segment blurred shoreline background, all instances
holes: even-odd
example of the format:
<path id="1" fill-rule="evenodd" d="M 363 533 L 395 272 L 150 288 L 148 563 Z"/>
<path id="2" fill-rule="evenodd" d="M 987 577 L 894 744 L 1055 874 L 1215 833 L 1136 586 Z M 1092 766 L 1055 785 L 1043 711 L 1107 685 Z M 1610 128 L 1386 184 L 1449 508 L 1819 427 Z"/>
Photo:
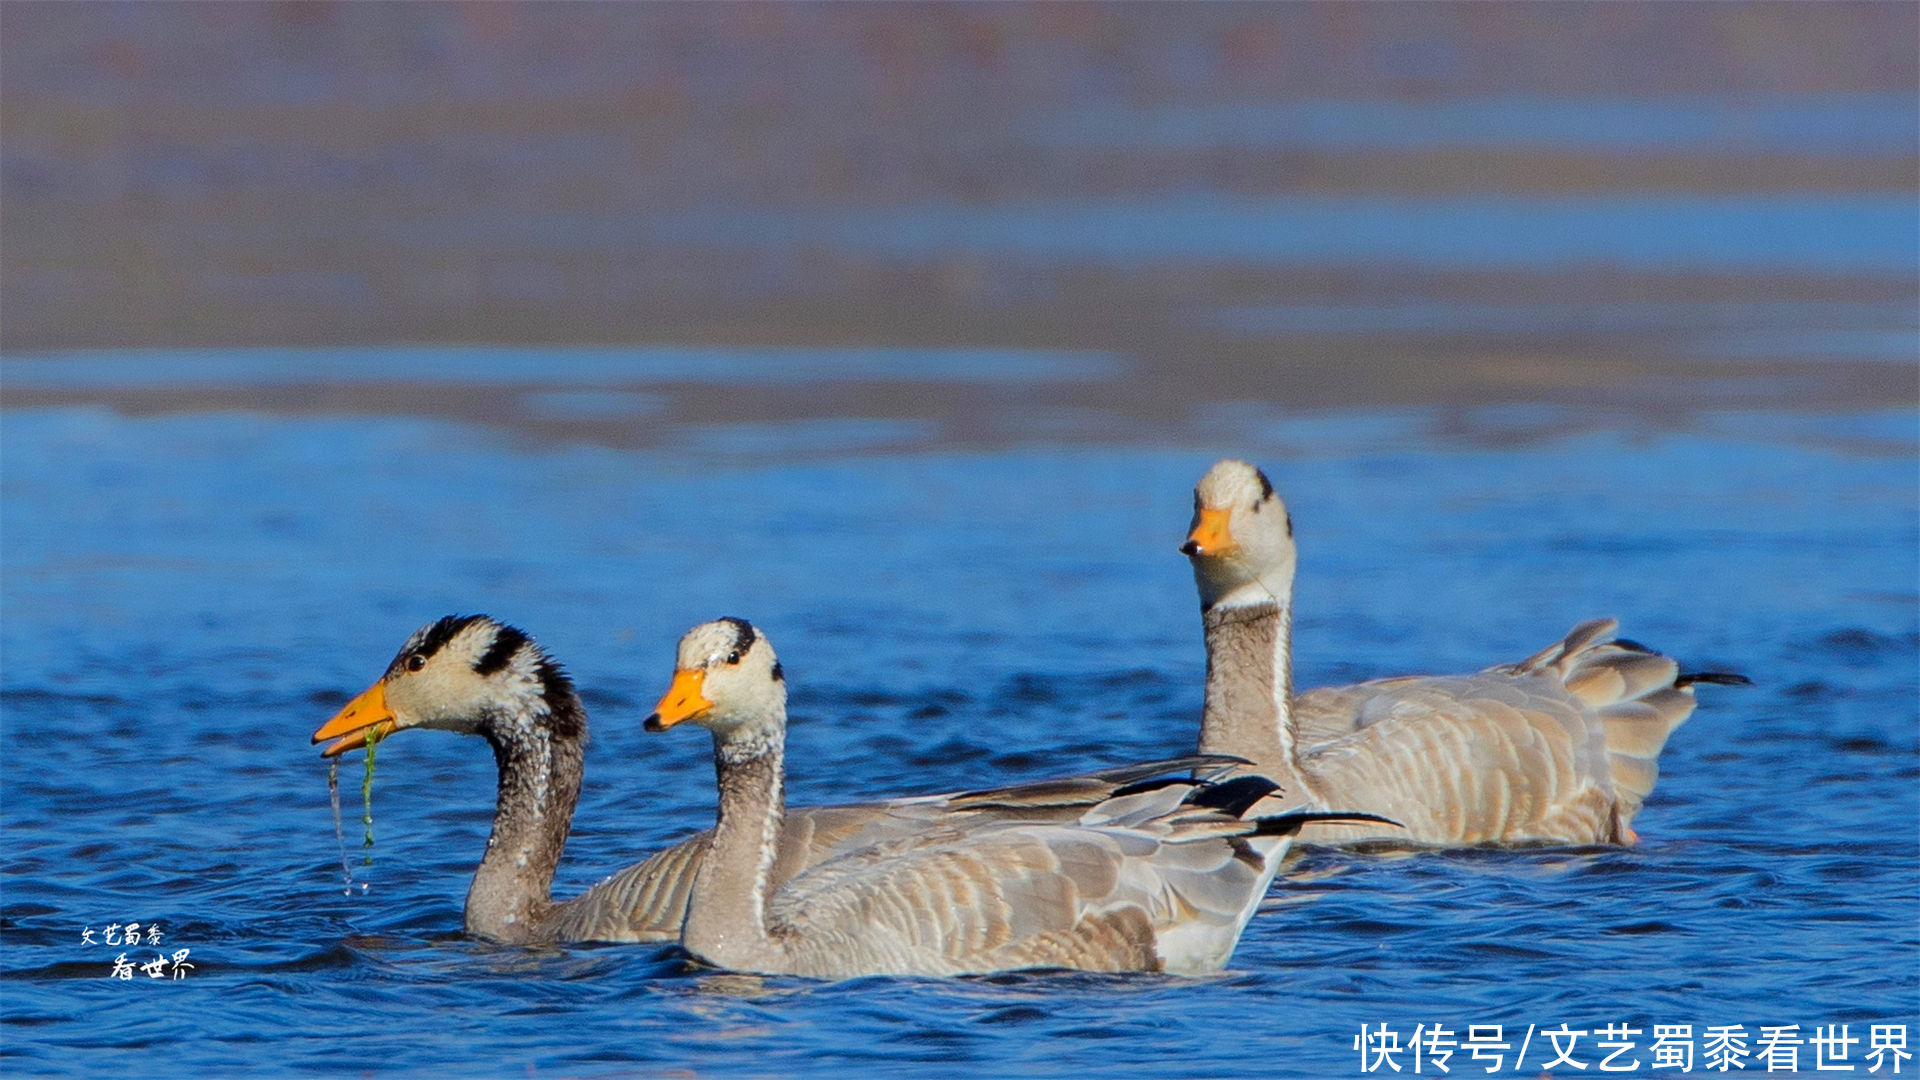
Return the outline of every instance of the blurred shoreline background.
<path id="1" fill-rule="evenodd" d="M 1855 1064 L 1874 1026 L 1909 1023 L 1920 1000 L 1919 566 L 1920 4 L 1757 2 L 1185 4 L 0 3 L 0 963 L 0 1071 L 13 1075 L 311 1076 L 1300 1077 L 1351 1075 L 1356 1030 L 1503 1024 L 1514 1047 L 1556 1025 L 1852 1027 Z M 1260 462 L 1299 522 L 1295 673 L 1305 687 L 1511 661 L 1599 615 L 1693 669 L 1748 672 L 1754 688 L 1715 687 L 1667 748 L 1633 848 L 1374 856 L 1309 851 L 1287 872 L 1219 979 L 1061 975 L 816 984 L 695 972 L 672 949 L 495 949 L 457 932 L 499 773 L 479 740 L 410 735 L 379 747 L 376 860 L 345 893 L 325 768 L 308 739 L 427 619 L 482 610 L 527 629 L 568 666 L 594 715 L 589 769 L 555 892 L 564 896 L 714 820 L 709 744 L 641 732 L 686 626 L 730 612 L 768 629 L 793 680 L 790 795 L 796 806 L 974 787 L 1190 750 L 1206 666 L 1184 538 L 1195 478 L 1224 454 Z M 189 979 L 122 984 L 82 930 L 140 920 L 192 954 Z"/>
<path id="2" fill-rule="evenodd" d="M 645 444 L 668 424 L 868 419 L 938 442 L 1221 440 L 1236 418 L 1326 408 L 1548 406 L 1551 427 L 1686 424 L 1700 409 L 1901 409 L 1917 402 L 1920 7 L 1904 3 L 736 5 L 301 3 L 6 4 L 0 34 L 0 346 L 7 408 L 100 402 L 134 414 L 209 409 L 435 414 L 612 444 Z"/>

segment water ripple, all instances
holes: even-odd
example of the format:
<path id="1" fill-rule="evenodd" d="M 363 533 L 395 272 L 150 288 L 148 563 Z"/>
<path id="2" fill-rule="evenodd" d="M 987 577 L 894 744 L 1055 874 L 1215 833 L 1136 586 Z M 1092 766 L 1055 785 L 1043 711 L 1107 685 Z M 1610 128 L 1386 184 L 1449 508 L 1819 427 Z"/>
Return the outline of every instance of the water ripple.
<path id="1" fill-rule="evenodd" d="M 578 821 L 555 890 L 563 895 L 711 821 L 711 765 L 700 741 L 643 738 L 638 717 L 662 687 L 674 637 L 694 620 L 734 610 L 774 629 L 794 683 L 793 798 L 803 803 L 955 788 L 1188 750 L 1203 671 L 1189 574 L 1170 548 L 1188 518 L 1187 489 L 1207 455 L 1151 450 L 926 455 L 716 467 L 667 455 L 506 445 L 466 428 L 401 420 L 68 417 L 10 412 L 1 433 L 8 563 L 5 583 L 0 1011 L 9 1073 L 612 1075 L 684 1071 L 776 1076 L 954 1071 L 991 1075 L 1229 1075 L 1256 1058 L 1271 1075 L 1344 1075 L 1360 1023 L 1894 1023 L 1920 1015 L 1920 916 L 1914 605 L 1881 599 L 1914 565 L 1912 461 L 1737 434 L 1555 440 L 1518 450 L 1370 451 L 1274 460 L 1303 536 L 1299 673 L 1302 685 L 1425 669 L 1466 669 L 1523 654 L 1586 614 L 1622 614 L 1631 633 L 1699 665 L 1752 672 L 1754 689 L 1703 688 L 1703 707 L 1671 742 L 1635 848 L 1425 854 L 1301 851 L 1260 910 L 1228 972 L 1206 980 L 1057 973 L 823 984 L 716 974 L 667 946 L 501 949 L 461 937 L 463 894 L 490 824 L 494 764 L 477 740 L 411 733 L 381 747 L 371 865 L 353 864 L 366 891 L 345 895 L 313 727 L 382 669 L 406 631 L 442 612 L 481 608 L 528 625 L 588 686 L 594 734 Z M 159 923 L 196 966 L 184 979 L 108 978 L 119 949 L 81 940 L 125 922 Z"/>

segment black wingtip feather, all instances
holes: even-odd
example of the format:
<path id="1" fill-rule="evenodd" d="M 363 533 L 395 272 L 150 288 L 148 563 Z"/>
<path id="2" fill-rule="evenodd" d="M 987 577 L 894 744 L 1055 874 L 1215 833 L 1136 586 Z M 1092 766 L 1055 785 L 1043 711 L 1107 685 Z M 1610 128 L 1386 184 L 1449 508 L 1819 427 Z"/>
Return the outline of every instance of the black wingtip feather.
<path id="1" fill-rule="evenodd" d="M 1699 672 L 1695 673 L 1683 673 L 1675 679 L 1675 685 L 1682 687 L 1695 684 L 1704 684 L 1750 686 L 1754 684 L 1751 679 L 1741 674 L 1732 672 Z"/>
<path id="2" fill-rule="evenodd" d="M 1213 809 L 1238 817 L 1260 801 L 1280 789 L 1278 784 L 1266 777 L 1258 775 L 1246 775 L 1215 783 L 1205 784 L 1197 788 L 1183 800 L 1183 804 Z"/>
<path id="3" fill-rule="evenodd" d="M 1405 828 L 1402 824 L 1392 819 L 1373 814 L 1357 812 L 1335 812 L 1302 811 L 1258 818 L 1254 835 L 1296 835 L 1304 825 L 1320 822 L 1339 823 L 1369 823 L 1384 824 L 1399 828 Z"/>
<path id="4" fill-rule="evenodd" d="M 1162 777 L 1128 784 L 1115 789 L 1111 794 L 1111 798 L 1120 798 L 1153 791 L 1180 784 L 1193 784 L 1193 780 L 1183 777 Z"/>

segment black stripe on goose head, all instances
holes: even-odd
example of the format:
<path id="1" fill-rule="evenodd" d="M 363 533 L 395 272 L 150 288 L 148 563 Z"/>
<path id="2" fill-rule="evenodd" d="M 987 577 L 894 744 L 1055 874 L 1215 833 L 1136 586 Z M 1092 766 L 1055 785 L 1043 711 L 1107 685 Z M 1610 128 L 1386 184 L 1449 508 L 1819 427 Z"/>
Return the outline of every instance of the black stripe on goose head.
<path id="1" fill-rule="evenodd" d="M 552 732 L 560 738 L 585 740 L 587 731 L 586 714 L 571 678 L 559 662 L 541 653 L 536 670 L 542 686 L 542 694 L 549 708 L 548 725 Z"/>
<path id="2" fill-rule="evenodd" d="M 561 664 L 546 653 L 528 634 L 514 626 L 495 622 L 495 638 L 473 666 L 476 675 L 489 676 L 505 669 L 523 649 L 532 652 L 535 675 L 541 686 L 541 696 L 548 708 L 546 725 L 552 734 L 563 739 L 584 739 L 587 731 L 586 714 L 572 679 Z"/>
<path id="3" fill-rule="evenodd" d="M 493 642 L 473 664 L 473 669 L 478 675 L 489 676 L 503 670 L 518 651 L 529 643 L 530 639 L 524 632 L 513 626 L 498 624 Z"/>
<path id="4" fill-rule="evenodd" d="M 1253 470 L 1261 488 L 1261 498 L 1253 504 L 1252 509 L 1253 513 L 1259 513 L 1266 503 L 1273 500 L 1275 496 L 1275 489 L 1264 471 L 1257 468 Z M 1290 512 L 1286 512 L 1284 520 L 1284 525 L 1287 537 L 1292 538 L 1294 534 L 1294 529 Z"/>
<path id="5" fill-rule="evenodd" d="M 1262 502 L 1271 501 L 1275 495 L 1275 490 L 1271 482 L 1263 470 L 1255 469 L 1256 475 L 1262 487 Z M 1291 539 L 1294 535 L 1294 527 L 1289 510 L 1284 517 L 1284 524 L 1287 537 Z"/>
<path id="6" fill-rule="evenodd" d="M 1272 501 L 1274 494 L 1274 489 L 1271 483 L 1263 471 L 1255 468 L 1253 472 L 1261 487 L 1261 495 L 1252 504 L 1250 508 L 1251 512 L 1256 514 L 1260 513 L 1266 503 Z"/>
<path id="7" fill-rule="evenodd" d="M 395 657 L 389 668 L 390 673 L 398 672 L 404 668 L 409 658 L 416 655 L 424 659 L 431 659 L 455 637 L 477 621 L 489 621 L 485 615 L 451 615 L 443 617 L 415 632 Z"/>

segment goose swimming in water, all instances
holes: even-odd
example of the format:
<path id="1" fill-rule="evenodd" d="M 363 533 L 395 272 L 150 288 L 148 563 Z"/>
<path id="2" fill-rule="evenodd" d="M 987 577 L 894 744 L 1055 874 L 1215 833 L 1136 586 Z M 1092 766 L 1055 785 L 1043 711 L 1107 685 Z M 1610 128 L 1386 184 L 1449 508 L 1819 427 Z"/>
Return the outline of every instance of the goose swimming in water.
<path id="1" fill-rule="evenodd" d="M 1217 785 L 1206 780 L 1170 780 L 1121 788 L 1075 820 L 1050 823 L 1008 821 L 967 829 L 939 828 L 853 850 L 816 864 L 779 884 L 772 877 L 782 831 L 786 697 L 784 673 L 766 635 L 733 619 L 696 626 L 680 642 L 672 684 L 644 726 L 658 732 L 688 721 L 711 732 L 719 790 L 718 821 L 694 877 L 681 945 L 704 962 L 729 970 L 829 978 L 881 975 L 947 976 L 1032 968 L 1203 973 L 1224 967 L 1295 832 L 1311 821 L 1357 819 L 1347 815 L 1300 813 L 1242 819 L 1241 814 L 1275 790 L 1271 781 L 1250 775 Z"/>
<path id="2" fill-rule="evenodd" d="M 492 832 L 465 901 L 465 930 L 476 937 L 511 943 L 566 941 L 664 942 L 678 940 L 696 866 L 709 834 L 694 836 L 606 878 L 576 899 L 554 902 L 550 886 L 565 845 L 581 786 L 588 728 L 586 713 L 566 672 L 524 632 L 481 615 L 444 617 L 412 634 L 381 678 L 312 735 L 330 757 L 404 729 L 424 728 L 481 736 L 492 746 L 498 768 L 498 793 Z M 906 798 L 877 803 L 798 809 L 784 816 L 770 876 L 775 884 L 837 852 L 941 827 L 955 830 L 1003 820 L 1072 821 L 1122 788 L 1167 773 L 1222 765 L 1230 760 L 1192 756 L 989 790 Z M 753 643 L 745 622 L 731 623 L 742 651 Z"/>
<path id="3" fill-rule="evenodd" d="M 1290 514 L 1264 473 L 1242 461 L 1222 460 L 1196 486 L 1194 519 L 1182 551 L 1190 557 L 1201 601 L 1208 659 L 1200 751 L 1244 757 L 1294 799 L 1371 811 L 1404 824 L 1404 832 L 1342 824 L 1311 825 L 1302 842 L 1329 845 L 1381 839 L 1423 845 L 1632 844 L 1632 822 L 1658 776 L 1657 759 L 1669 736 L 1693 712 L 1695 683 L 1746 683 L 1741 675 L 1682 673 L 1674 660 L 1616 636 L 1614 620 L 1585 621 L 1557 643 L 1522 661 L 1464 675 L 1391 678 L 1294 694 L 1291 667 L 1292 592 L 1297 557 Z"/>

